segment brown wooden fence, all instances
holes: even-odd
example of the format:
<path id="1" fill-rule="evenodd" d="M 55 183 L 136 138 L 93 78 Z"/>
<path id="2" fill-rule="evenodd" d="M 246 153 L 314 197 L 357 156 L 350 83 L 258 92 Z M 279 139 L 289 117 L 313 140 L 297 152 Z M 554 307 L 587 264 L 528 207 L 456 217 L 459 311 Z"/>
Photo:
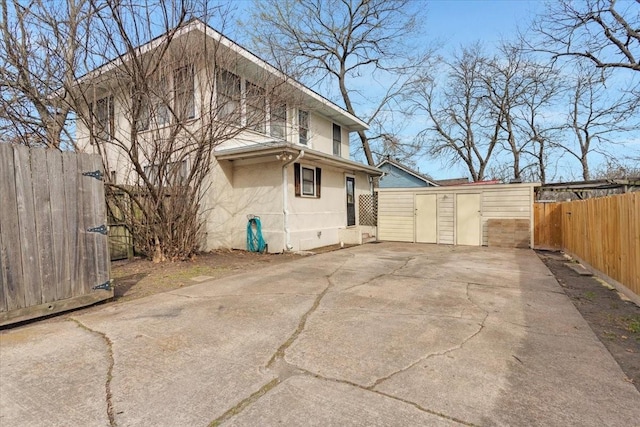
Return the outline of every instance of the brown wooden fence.
<path id="1" fill-rule="evenodd" d="M 640 296 L 640 191 L 620 195 L 567 202 L 551 203 L 534 203 L 535 229 L 535 248 L 562 249 L 582 259 L 592 267 L 624 285 L 636 294 Z"/>
<path id="2" fill-rule="evenodd" d="M 103 183 L 99 175 L 91 172 L 102 171 L 100 156 L 41 149 L 32 149 L 0 142 L 0 326 L 91 304 L 112 297 L 113 293 L 109 280 L 109 260 L 105 222 L 106 214 Z"/>

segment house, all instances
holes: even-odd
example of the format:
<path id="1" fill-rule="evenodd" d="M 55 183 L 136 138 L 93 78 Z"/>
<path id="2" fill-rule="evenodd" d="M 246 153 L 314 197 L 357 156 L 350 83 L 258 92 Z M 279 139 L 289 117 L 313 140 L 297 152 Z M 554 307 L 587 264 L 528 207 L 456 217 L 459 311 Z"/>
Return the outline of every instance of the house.
<path id="1" fill-rule="evenodd" d="M 428 187 L 432 187 L 440 185 L 436 181 L 419 172 L 414 170 L 392 158 L 390 156 L 386 156 L 377 166 L 377 168 L 383 171 L 383 175 L 379 180 L 379 188 L 405 188 Z"/>
<path id="2" fill-rule="evenodd" d="M 373 193 L 373 179 L 383 174 L 380 170 L 349 159 L 350 133 L 368 129 L 365 122 L 275 68 L 202 22 L 194 19 L 171 33 L 170 42 L 168 34 L 137 48 L 138 58 L 151 60 L 164 49 L 169 52 L 154 70 L 154 82 L 145 93 L 137 94 L 119 76 L 132 57 L 125 55 L 85 75 L 80 83 L 92 121 L 77 124 L 77 145 L 85 151 L 102 152 L 109 178 L 118 183 L 131 181 L 130 135 L 146 139 L 147 146 L 135 152 L 141 159 L 140 167 L 152 175 L 159 146 L 171 138 L 217 138 L 200 210 L 204 218 L 205 235 L 200 249 L 234 248 L 247 249 L 247 218 L 256 216 L 261 219 L 263 236 L 270 252 L 306 250 L 337 243 L 361 243 L 363 234 L 375 235 L 375 227 L 359 226 L 358 200 L 360 196 Z M 180 157 L 180 174 L 188 175 L 192 160 L 187 156 Z"/>

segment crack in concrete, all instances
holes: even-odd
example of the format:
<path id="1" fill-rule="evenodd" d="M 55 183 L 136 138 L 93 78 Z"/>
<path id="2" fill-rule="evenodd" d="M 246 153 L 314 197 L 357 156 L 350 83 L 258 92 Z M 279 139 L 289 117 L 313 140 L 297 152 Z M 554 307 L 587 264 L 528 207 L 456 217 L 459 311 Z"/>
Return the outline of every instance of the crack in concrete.
<path id="1" fill-rule="evenodd" d="M 324 297 L 334 285 L 332 278 L 348 261 L 346 258 L 333 272 L 325 276 L 328 283 L 324 290 L 319 294 L 318 294 L 309 310 L 307 310 L 300 319 L 297 327 L 288 339 L 279 347 L 266 364 L 266 368 L 269 369 L 274 364 L 277 359 L 282 359 L 287 349 L 294 343 L 305 328 L 308 318 L 316 311 Z M 354 258 L 352 254 L 350 258 Z"/>
<path id="2" fill-rule="evenodd" d="M 278 358 L 283 358 L 285 352 L 297 339 L 304 329 L 309 316 L 314 313 L 320 304 L 321 301 L 329 290 L 332 285 L 330 282 L 325 288 L 315 299 L 310 309 L 304 313 L 299 322 L 297 327 L 292 334 L 275 352 L 267 363 L 266 368 L 270 368 Z"/>
<path id="3" fill-rule="evenodd" d="M 113 372 L 115 361 L 113 351 L 113 343 L 105 333 L 92 329 L 77 319 L 70 316 L 69 320 L 77 324 L 82 329 L 90 333 L 97 335 L 102 338 L 105 343 L 106 343 L 108 359 L 109 363 L 107 371 L 107 377 L 105 383 L 105 395 L 107 407 L 107 416 L 111 427 L 117 426 L 115 419 L 114 410 L 112 400 L 111 382 L 113 377 Z"/>
<path id="4" fill-rule="evenodd" d="M 410 262 L 416 258 L 416 256 L 410 256 L 405 259 L 404 263 L 400 266 L 388 273 L 383 273 L 373 277 L 363 282 L 344 288 L 340 291 L 348 291 L 358 287 L 366 285 L 382 277 L 387 276 L 393 276 L 406 277 L 396 273 L 406 267 L 408 264 Z M 410 277 L 416 278 L 417 277 L 411 276 L 405 276 Z"/>
<path id="5" fill-rule="evenodd" d="M 480 323 L 477 331 L 467 337 L 458 345 L 441 352 L 431 353 L 417 360 L 405 367 L 395 371 L 384 377 L 379 378 L 366 388 L 372 390 L 382 383 L 401 373 L 405 372 L 428 359 L 434 357 L 443 356 L 455 351 L 462 349 L 469 341 L 481 333 L 485 326 L 485 323 L 489 315 L 489 313 L 473 301 L 469 293 L 469 289 L 470 283 L 468 283 L 466 287 L 466 296 L 468 301 L 482 311 L 485 315 Z"/>
<path id="6" fill-rule="evenodd" d="M 333 382 L 348 385 L 359 389 L 363 391 L 379 395 L 410 405 L 423 412 L 442 418 L 455 422 L 462 425 L 476 427 L 476 425 L 449 415 L 426 408 L 416 403 L 382 391 L 363 386 L 357 383 L 346 380 L 324 376 L 302 368 L 295 367 L 301 374 L 311 376 L 315 378 L 330 382 Z"/>
<path id="7" fill-rule="evenodd" d="M 266 371 L 275 370 L 277 377 L 261 387 L 260 389 L 238 403 L 210 423 L 208 427 L 214 427 L 241 413 L 244 409 L 258 400 L 283 381 L 291 376 L 300 374 L 302 370 L 290 364 L 284 360 L 284 355 L 286 351 L 295 341 L 305 328 L 308 319 L 318 308 L 323 298 L 334 284 L 330 278 L 347 263 L 348 258 L 332 272 L 325 276 L 328 283 L 324 290 L 316 296 L 310 309 L 302 315 L 297 327 L 291 335 L 275 352 L 262 370 Z M 350 258 L 355 257 L 351 254 Z"/>
<path id="8" fill-rule="evenodd" d="M 280 382 L 280 378 L 276 378 L 265 384 L 258 390 L 239 402 L 234 406 L 228 410 L 219 417 L 212 421 L 209 425 L 209 427 L 214 427 L 218 426 L 232 417 L 238 414 L 243 411 L 246 407 L 255 402 L 272 389 L 277 386 Z"/>

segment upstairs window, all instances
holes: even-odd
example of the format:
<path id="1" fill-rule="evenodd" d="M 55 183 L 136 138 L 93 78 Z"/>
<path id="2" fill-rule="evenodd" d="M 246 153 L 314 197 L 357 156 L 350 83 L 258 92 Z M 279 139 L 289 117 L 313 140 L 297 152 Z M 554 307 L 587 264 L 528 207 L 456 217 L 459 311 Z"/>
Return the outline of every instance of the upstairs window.
<path id="1" fill-rule="evenodd" d="M 107 141 L 113 139 L 114 135 L 115 120 L 114 109 L 114 101 L 113 96 L 107 96 L 96 101 L 92 111 L 93 129 L 93 137 L 102 140 Z"/>
<path id="2" fill-rule="evenodd" d="M 337 156 L 341 156 L 341 127 L 338 125 L 334 123 L 333 126 L 333 155 Z"/>
<path id="3" fill-rule="evenodd" d="M 156 80 L 158 81 L 153 82 L 151 89 L 151 115 L 153 118 L 154 122 L 158 127 L 169 123 L 170 119 L 169 102 L 170 96 L 168 80 L 166 76 L 162 76 Z"/>
<path id="4" fill-rule="evenodd" d="M 298 117 L 299 144 L 308 145 L 309 135 L 309 115 L 308 111 L 303 110 L 299 110 Z"/>
<path id="5" fill-rule="evenodd" d="M 144 169 L 145 174 L 153 186 L 157 187 L 161 186 L 166 187 L 181 186 L 186 185 L 189 174 L 189 168 L 186 160 L 174 162 L 169 162 L 161 165 L 155 164 L 145 166 Z"/>
<path id="6" fill-rule="evenodd" d="M 176 118 L 179 121 L 195 118 L 195 99 L 194 76 L 194 70 L 192 65 L 187 66 L 175 69 L 173 74 L 174 92 L 174 107 Z"/>
<path id="7" fill-rule="evenodd" d="M 239 76 L 225 70 L 219 70 L 216 79 L 217 109 L 219 117 L 239 125 L 241 124 L 241 80 Z"/>
<path id="8" fill-rule="evenodd" d="M 265 133 L 266 121 L 266 107 L 265 90 L 257 85 L 247 82 L 246 85 L 246 126 L 250 129 L 254 130 L 258 132 Z"/>
<path id="9" fill-rule="evenodd" d="M 270 135 L 275 138 L 282 139 L 286 139 L 286 130 L 287 112 L 287 108 L 285 103 L 280 103 L 272 100 L 270 104 Z"/>

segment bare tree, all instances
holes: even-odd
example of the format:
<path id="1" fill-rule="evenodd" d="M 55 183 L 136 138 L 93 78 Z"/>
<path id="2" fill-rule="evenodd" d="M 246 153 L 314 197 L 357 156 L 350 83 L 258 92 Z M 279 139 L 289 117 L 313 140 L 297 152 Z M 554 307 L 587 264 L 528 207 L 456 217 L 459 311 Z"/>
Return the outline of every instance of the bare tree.
<path id="1" fill-rule="evenodd" d="M 581 70 L 571 83 L 570 108 L 567 118 L 567 127 L 574 136 L 556 144 L 567 153 L 578 160 L 581 166 L 582 177 L 585 181 L 591 178 L 590 165 L 589 159 L 591 154 L 597 153 L 607 158 L 611 157 L 610 146 L 620 140 L 622 135 L 637 129 L 638 123 L 637 113 L 640 101 L 637 97 L 625 92 L 614 92 L 607 88 L 605 77 L 602 73 L 595 71 Z"/>
<path id="2" fill-rule="evenodd" d="M 72 106 L 67 93 L 75 81 L 77 73 L 82 71 L 82 61 L 86 53 L 85 48 L 91 22 L 91 12 L 88 0 L 69 0 L 64 2 L 0 0 L 1 15 L 0 28 L 2 39 L 0 46 L 0 132 L 4 139 L 23 144 L 59 148 L 65 143 L 72 147 L 72 139 L 68 132 L 67 122 Z"/>
<path id="3" fill-rule="evenodd" d="M 413 110 L 414 114 L 426 113 L 431 125 L 419 133 L 419 138 L 425 140 L 429 155 L 446 159 L 452 164 L 462 162 L 466 167 L 473 181 L 480 181 L 486 178 L 487 168 L 499 141 L 502 122 L 502 113 L 499 109 L 496 115 L 491 103 L 485 82 L 487 58 L 479 44 L 463 49 L 455 55 L 453 60 L 445 64 L 446 80 L 444 87 L 439 88 L 433 79 L 427 76 L 414 82 L 411 98 L 414 106 Z"/>
<path id="4" fill-rule="evenodd" d="M 425 64 L 428 53 L 420 53 L 420 49 L 410 46 L 410 40 L 414 39 L 418 24 L 410 0 L 260 0 L 254 2 L 253 11 L 246 24 L 252 28 L 252 39 L 259 51 L 273 58 L 280 67 L 292 75 L 305 78 L 308 84 L 311 76 L 336 84 L 347 112 L 362 118 L 370 124 L 380 123 L 389 105 L 398 101 L 417 71 Z M 371 136 L 360 130 L 358 134 L 366 160 L 371 165 L 375 164 L 371 144 L 372 140 L 384 140 L 383 135 L 391 133 L 382 130 L 379 135 Z M 356 83 L 357 78 L 368 76 L 367 88 L 362 91 Z M 379 93 L 371 89 L 372 84 L 380 87 Z M 374 105 L 366 110 L 362 104 Z"/>
<path id="5" fill-rule="evenodd" d="M 640 1 L 593 0 L 575 1 L 569 0 L 560 0 L 547 3 L 547 11 L 535 20 L 531 29 L 542 37 L 539 43 L 528 43 L 535 50 L 552 54 L 554 58 L 566 57 L 587 59 L 597 67 L 603 69 L 619 68 L 640 71 Z"/>

